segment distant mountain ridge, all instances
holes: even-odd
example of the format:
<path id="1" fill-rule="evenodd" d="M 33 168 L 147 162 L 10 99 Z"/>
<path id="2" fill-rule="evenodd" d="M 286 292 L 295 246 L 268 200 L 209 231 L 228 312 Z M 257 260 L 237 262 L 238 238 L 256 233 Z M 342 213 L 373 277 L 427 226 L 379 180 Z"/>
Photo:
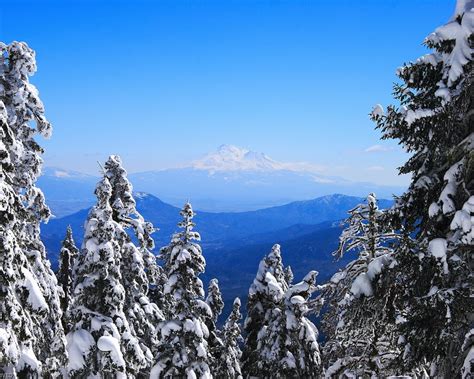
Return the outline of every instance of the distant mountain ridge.
<path id="1" fill-rule="evenodd" d="M 222 213 L 216 213 L 196 211 L 195 221 L 197 225 L 196 230 L 200 232 L 204 247 L 220 248 L 229 245 L 227 241 L 233 241 L 234 245 L 240 240 L 248 241 L 251 236 L 259 242 L 280 239 L 283 234 L 290 238 L 314 231 L 316 225 L 327 222 L 327 227 L 331 227 L 332 222 L 345 218 L 348 210 L 364 200 L 363 198 L 334 194 L 307 201 L 295 202 L 280 206 L 253 211 L 234 213 L 230 212 Z M 177 224 L 180 219 L 178 208 L 164 202 L 150 194 L 136 193 L 137 208 L 145 218 L 161 229 L 153 235 L 158 248 L 165 245 L 169 242 L 171 236 L 177 229 Z M 83 225 L 87 217 L 89 210 L 85 209 L 71 215 L 52 220 L 42 226 L 42 236 L 54 265 L 67 225 L 72 226 L 76 241 L 81 244 L 83 232 Z M 381 209 L 390 206 L 392 202 L 388 200 L 379 200 Z"/>
<path id="2" fill-rule="evenodd" d="M 189 198 L 197 209 L 214 212 L 234 212 L 251 211 L 301 200 L 314 198 L 335 193 L 364 197 L 370 192 L 376 192 L 379 197 L 390 197 L 403 191 L 401 187 L 382 186 L 371 183 L 357 183 L 339 177 L 323 175 L 319 167 L 306 163 L 287 163 L 279 162 L 262 153 L 256 152 L 230 145 L 222 145 L 217 150 L 206 155 L 202 158 L 180 167 L 128 174 L 135 190 L 152 194 L 175 206 L 179 206 Z M 79 210 L 92 204 L 94 200 L 93 193 L 98 177 L 57 168 L 46 168 L 38 183 L 39 187 L 43 189 L 48 203 L 57 217 L 61 217 Z"/>

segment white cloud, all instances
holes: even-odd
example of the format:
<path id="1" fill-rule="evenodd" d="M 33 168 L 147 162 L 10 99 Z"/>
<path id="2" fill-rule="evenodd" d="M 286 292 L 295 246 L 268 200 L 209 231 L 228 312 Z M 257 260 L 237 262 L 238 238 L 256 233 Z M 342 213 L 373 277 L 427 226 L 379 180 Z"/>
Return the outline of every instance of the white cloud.
<path id="1" fill-rule="evenodd" d="M 384 146 L 377 144 L 376 144 L 365 149 L 364 152 L 370 153 L 385 152 L 392 151 L 393 149 L 392 147 Z"/>

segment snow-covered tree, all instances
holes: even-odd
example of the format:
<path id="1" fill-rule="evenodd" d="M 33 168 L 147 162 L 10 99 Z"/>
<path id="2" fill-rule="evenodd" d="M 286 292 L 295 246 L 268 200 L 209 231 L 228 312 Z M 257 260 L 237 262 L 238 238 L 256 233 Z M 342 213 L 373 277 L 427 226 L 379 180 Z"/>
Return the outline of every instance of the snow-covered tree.
<path id="1" fill-rule="evenodd" d="M 210 308 L 212 312 L 212 322 L 217 323 L 218 318 L 222 312 L 224 305 L 221 292 L 218 283 L 218 279 L 211 279 L 209 283 L 208 289 L 208 293 L 206 298 L 206 302 Z"/>
<path id="2" fill-rule="evenodd" d="M 285 266 L 284 273 L 285 279 L 288 285 L 291 285 L 292 281 L 293 283 L 294 276 L 293 272 L 291 268 L 291 266 L 287 266 L 286 268 Z"/>
<path id="3" fill-rule="evenodd" d="M 156 362 L 151 372 L 151 378 L 185 377 L 192 378 L 212 378 L 209 364 L 211 357 L 209 353 L 208 344 L 209 331 L 205 321 L 212 316 L 212 311 L 204 300 L 204 291 L 202 282 L 197 276 L 205 271 L 205 260 L 202 254 L 201 248 L 197 242 L 201 239 L 199 233 L 192 231 L 195 225 L 193 221 L 194 214 L 191 204 L 186 203 L 180 213 L 184 219 L 177 225 L 184 230 L 173 235 L 171 242 L 168 246 L 161 249 L 161 255 L 164 261 L 164 269 L 168 279 L 163 292 L 169 297 L 170 309 L 167 318 L 160 327 L 161 338 L 157 348 Z"/>
<path id="4" fill-rule="evenodd" d="M 224 373 L 219 372 L 221 368 L 223 357 L 225 353 L 225 347 L 221 337 L 221 332 L 217 327 L 217 321 L 222 312 L 224 305 L 221 292 L 218 283 L 217 279 L 211 279 L 209 283 L 207 296 L 206 299 L 206 303 L 211 311 L 210 314 L 204 314 L 204 320 L 209 331 L 209 335 L 207 340 L 210 359 L 209 364 L 211 368 L 211 372 L 214 377 L 221 377 Z"/>
<path id="5" fill-rule="evenodd" d="M 321 359 L 317 340 L 318 332 L 316 326 L 306 317 L 311 310 L 308 300 L 316 289 L 316 271 L 312 271 L 305 276 L 302 282 L 293 285 L 287 290 L 281 303 L 270 311 L 269 322 L 259 331 L 257 350 L 259 357 L 258 364 L 260 377 L 285 378 L 315 378 L 321 375 Z"/>
<path id="6" fill-rule="evenodd" d="M 234 301 L 232 310 L 223 327 L 221 332 L 222 348 L 219 350 L 214 363 L 213 371 L 216 378 L 229 379 L 242 379 L 242 374 L 240 364 L 240 360 L 242 353 L 239 345 L 243 340 L 239 323 L 241 318 L 240 308 L 241 304 L 240 299 L 236 298 Z"/>
<path id="7" fill-rule="evenodd" d="M 397 70 L 402 83 L 395 86 L 394 95 L 401 105 L 388 107 L 385 112 L 381 106 L 375 106 L 372 116 L 386 139 L 395 139 L 412 155 L 399 172 L 413 176 L 409 188 L 398 200 L 393 212 L 392 222 L 402 227 L 415 238 L 415 245 L 401 244 L 395 254 L 403 260 L 393 272 L 393 282 L 399 283 L 395 303 L 400 316 L 398 327 L 402 336 L 403 354 L 400 358 L 400 365 L 408 372 L 440 377 L 469 376 L 472 369 L 474 350 L 471 338 L 474 318 L 473 267 L 474 141 L 473 85 L 474 7 L 472 0 L 459 0 L 452 19 L 426 38 L 425 44 L 432 52 Z M 405 273 L 414 273 L 409 278 Z"/>
<path id="8" fill-rule="evenodd" d="M 59 377 L 61 367 L 66 363 L 65 340 L 61 320 L 61 313 L 57 281 L 46 258 L 45 249 L 40 239 L 40 222 L 48 220 L 50 213 L 41 190 L 34 185 L 41 171 L 43 150 L 35 139 L 37 133 L 49 139 L 53 128 L 44 116 L 44 108 L 36 88 L 29 82 L 29 78 L 36 71 L 35 54 L 25 43 L 14 42 L 8 45 L 0 43 L 0 376 L 6 373 L 10 377 Z"/>
<path id="9" fill-rule="evenodd" d="M 63 326 L 67 333 L 67 313 L 72 300 L 73 282 L 72 273 L 74 260 L 78 256 L 79 251 L 75 244 L 72 233 L 72 227 L 68 226 L 64 240 L 63 240 L 59 258 L 59 267 L 57 275 L 58 283 L 62 290 L 60 297 L 60 301 L 63 317 Z"/>
<path id="10" fill-rule="evenodd" d="M 330 307 L 324 315 L 324 330 L 327 340 L 324 350 L 326 359 L 327 373 L 331 375 L 380 376 L 386 376 L 394 355 L 398 354 L 397 339 L 387 319 L 392 320 L 393 316 L 392 309 L 387 309 L 388 290 L 381 284 L 385 272 L 390 265 L 396 263 L 393 256 L 393 250 L 390 246 L 399 236 L 392 231 L 386 221 L 386 215 L 378 208 L 375 194 L 371 193 L 367 198 L 367 202 L 359 205 L 348 212 L 349 216 L 344 223 L 346 227 L 341 234 L 338 249 L 332 254 L 339 258 L 352 251 L 358 252 L 358 256 L 345 267 L 334 275 L 324 289 L 324 296 Z"/>
<path id="11" fill-rule="evenodd" d="M 124 312 L 130 324 L 133 333 L 139 340 L 150 365 L 152 361 L 152 354 L 150 349 L 158 343 L 156 325 L 163 320 L 163 314 L 156 304 L 149 299 L 148 292 L 150 284 L 149 280 L 156 281 L 160 270 L 150 249 L 154 248 L 154 242 L 151 236 L 155 229 L 151 223 L 145 221 L 141 214 L 136 210 L 136 203 L 133 197 L 133 188 L 127 177 L 127 172 L 123 167 L 120 157 L 112 154 L 104 165 L 104 174 L 108 179 L 111 185 L 112 191 L 109 202 L 112 210 L 112 219 L 119 225 L 115 237 L 120 246 L 121 282 L 125 290 Z M 130 236 L 134 232 L 140 247 L 135 246 Z"/>
<path id="12" fill-rule="evenodd" d="M 257 349 L 258 341 L 258 336 L 263 327 L 268 324 L 271 313 L 274 308 L 280 304 L 288 287 L 285 276 L 285 271 L 282 262 L 280 250 L 280 246 L 276 243 L 271 251 L 260 263 L 257 274 L 249 290 L 247 309 L 247 315 L 244 325 L 244 329 L 247 333 L 242 358 L 242 370 L 245 375 L 255 376 L 259 376 L 259 354 Z"/>
<path id="13" fill-rule="evenodd" d="M 148 336 L 141 336 L 142 330 L 136 327 L 137 320 L 148 322 L 147 316 L 156 314 L 156 305 L 150 304 L 145 294 L 143 299 L 136 299 L 136 292 L 146 293 L 142 286 L 146 276 L 141 271 L 141 256 L 122 227 L 122 218 L 126 218 L 132 210 L 130 197 L 120 196 L 121 183 L 112 175 L 107 164 L 104 176 L 96 188 L 97 203 L 91 210 L 85 225 L 85 233 L 82 249 L 74 266 L 74 300 L 69 312 L 68 319 L 72 326 L 67 336 L 67 346 L 70 358 L 68 368 L 69 376 L 80 377 L 115 375 L 117 377 L 135 377 L 147 370 L 152 360 L 150 349 L 143 342 Z M 123 270 L 130 270 L 127 274 L 127 289 L 124 288 Z M 117 161 L 116 157 L 111 157 L 107 163 L 112 160 Z M 136 282 L 131 276 L 137 275 Z M 139 326 L 146 328 L 146 324 Z"/>

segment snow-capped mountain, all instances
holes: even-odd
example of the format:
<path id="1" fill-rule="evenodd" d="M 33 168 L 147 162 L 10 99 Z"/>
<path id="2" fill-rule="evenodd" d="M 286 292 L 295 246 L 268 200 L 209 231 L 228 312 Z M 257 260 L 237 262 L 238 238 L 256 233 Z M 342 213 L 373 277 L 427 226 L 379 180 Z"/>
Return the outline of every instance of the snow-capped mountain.
<path id="1" fill-rule="evenodd" d="M 191 163 L 190 167 L 197 169 L 213 171 L 246 171 L 250 170 L 255 171 L 268 171 L 289 169 L 289 165 L 284 163 L 278 162 L 267 156 L 266 154 L 249 150 L 232 145 L 228 145 L 224 144 L 219 147 L 217 151 L 209 153 L 202 158 Z"/>
<path id="2" fill-rule="evenodd" d="M 232 145 L 223 144 L 214 152 L 209 153 L 202 158 L 194 161 L 190 165 L 184 166 L 199 170 L 204 170 L 210 173 L 230 171 L 250 171 L 259 172 L 288 171 L 297 172 L 312 175 L 315 181 L 323 183 L 330 183 L 338 180 L 343 182 L 343 178 L 333 178 L 326 176 L 320 175 L 321 167 L 304 162 L 289 163 L 276 161 L 264 153 L 253 151 Z"/>
<path id="3" fill-rule="evenodd" d="M 178 205 L 189 198 L 200 209 L 212 211 L 235 211 L 252 210 L 337 193 L 359 196 L 365 196 L 373 190 L 381 196 L 390 198 L 393 193 L 400 193 L 403 188 L 381 186 L 370 183 L 357 183 L 338 177 L 321 174 L 321 167 L 303 162 L 280 162 L 261 152 L 257 152 L 232 145 L 221 145 L 217 150 L 178 168 L 132 174 L 130 178 L 137 190 L 155 194 L 167 202 Z"/>
<path id="4" fill-rule="evenodd" d="M 364 197 L 370 192 L 376 192 L 378 196 L 389 198 L 394 193 L 401 193 L 402 188 L 382 186 L 371 183 L 357 183 L 338 177 L 322 175 L 319 167 L 306 163 L 298 163 L 280 162 L 262 153 L 230 145 L 222 145 L 215 151 L 180 167 L 129 174 L 129 178 L 136 190 L 153 194 L 178 207 L 189 198 L 198 209 L 212 211 L 240 211 L 253 210 L 336 193 Z M 47 168 L 39 180 L 39 185 L 44 191 L 48 202 L 57 216 L 61 216 L 83 208 L 94 201 L 94 188 L 99 178 L 59 168 Z"/>
<path id="5" fill-rule="evenodd" d="M 263 153 L 259 153 L 231 145 L 221 145 L 217 151 L 209 153 L 202 158 L 191 163 L 191 167 L 197 169 L 213 171 L 234 171 L 247 170 L 266 171 L 282 169 L 281 164 L 272 159 Z"/>

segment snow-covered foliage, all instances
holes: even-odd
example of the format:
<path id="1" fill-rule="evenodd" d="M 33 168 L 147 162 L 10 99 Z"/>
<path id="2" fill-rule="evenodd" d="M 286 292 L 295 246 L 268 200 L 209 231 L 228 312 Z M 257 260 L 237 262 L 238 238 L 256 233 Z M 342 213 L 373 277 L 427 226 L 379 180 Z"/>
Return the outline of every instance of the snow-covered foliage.
<path id="1" fill-rule="evenodd" d="M 400 169 L 401 173 L 411 173 L 412 181 L 408 191 L 399 198 L 392 212 L 391 222 L 415 238 L 415 243 L 403 243 L 395 250 L 398 264 L 388 276 L 397 286 L 394 296 L 395 314 L 401 315 L 397 327 L 401 336 L 400 343 L 403 352 L 399 362 L 399 368 L 414 374 L 441 377 L 456 377 L 462 375 L 463 363 L 472 352 L 472 338 L 465 338 L 473 326 L 474 315 L 472 270 L 473 248 L 472 230 L 474 178 L 474 86 L 473 82 L 474 72 L 472 60 L 474 44 L 474 5 L 472 1 L 459 0 L 453 18 L 426 38 L 425 43 L 433 52 L 403 67 L 397 71 L 402 83 L 395 86 L 395 96 L 401 106 L 389 106 L 385 113 L 372 116 L 383 133 L 383 138 L 395 138 L 412 156 Z"/>
<path id="2" fill-rule="evenodd" d="M 97 204 L 92 208 L 85 224 L 85 232 L 82 249 L 74 265 L 74 284 L 73 303 L 69 311 L 68 320 L 72 327 L 67 336 L 70 359 L 68 369 L 69 375 L 83 377 L 112 374 L 118 377 L 135 377 L 144 373 L 151 365 L 153 356 L 147 343 L 153 343 L 156 333 L 153 323 L 159 321 L 162 317 L 156 305 L 150 302 L 146 295 L 147 287 L 147 278 L 143 268 L 143 257 L 131 241 L 124 228 L 132 224 L 130 215 L 135 215 L 134 201 L 131 195 L 131 187 L 127 180 L 119 158 L 113 155 L 106 163 L 103 177 L 96 187 Z"/>
<path id="3" fill-rule="evenodd" d="M 271 310 L 267 325 L 264 325 L 259 333 L 257 349 L 259 357 L 258 367 L 261 375 L 265 377 L 284 378 L 294 377 L 301 378 L 317 377 L 320 372 L 321 360 L 318 342 L 318 331 L 316 327 L 307 317 L 310 308 L 308 302 L 312 294 L 316 289 L 316 271 L 312 271 L 305 276 L 304 280 L 288 288 L 280 304 Z"/>
<path id="4" fill-rule="evenodd" d="M 209 363 L 211 359 L 208 347 L 209 330 L 205 321 L 213 317 L 211 309 L 204 299 L 204 291 L 202 282 L 197 276 L 205 271 L 205 262 L 200 246 L 196 241 L 200 241 L 200 234 L 192 230 L 195 225 L 193 221 L 194 214 L 191 204 L 186 203 L 180 213 L 184 219 L 177 225 L 184 230 L 173 235 L 171 242 L 168 246 L 161 249 L 161 256 L 164 261 L 164 269 L 168 280 L 164 288 L 164 293 L 169 299 L 170 309 L 165 321 L 160 324 L 160 341 L 157 347 L 156 360 L 151 372 L 151 378 L 176 377 L 201 378 L 212 378 Z"/>
<path id="5" fill-rule="evenodd" d="M 39 134 L 46 138 L 50 137 L 53 128 L 44 116 L 44 108 L 37 89 L 28 80 L 36 71 L 35 53 L 25 43 L 14 42 L 8 45 L 0 43 L 0 375 L 5 374 L 11 377 L 59 377 L 61 368 L 65 363 L 66 359 L 64 334 L 61 322 L 61 312 L 57 282 L 45 255 L 45 249 L 40 239 L 40 222 L 48 220 L 50 213 L 41 190 L 34 185 L 41 172 L 43 150 L 34 137 Z"/>
<path id="6" fill-rule="evenodd" d="M 66 332 L 68 331 L 67 320 L 67 313 L 72 300 L 73 282 L 72 272 L 74 261 L 78 255 L 79 251 L 75 244 L 72 233 L 72 228 L 68 225 L 65 238 L 62 243 L 59 260 L 59 267 L 57 275 L 58 283 L 62 290 L 60 294 L 60 303 L 63 316 L 63 326 Z"/>
<path id="7" fill-rule="evenodd" d="M 385 326 L 379 323 L 386 318 L 387 311 L 385 301 L 380 301 L 377 295 L 381 291 L 379 287 L 385 270 L 396 265 L 390 244 L 399 237 L 386 225 L 384 212 L 378 208 L 375 194 L 370 193 L 366 202 L 349 211 L 350 217 L 344 222 L 347 226 L 341 234 L 338 249 L 332 254 L 339 258 L 354 249 L 359 256 L 334 275 L 324 289 L 324 296 L 330 307 L 324 317 L 325 332 L 327 339 L 324 349 L 327 373 L 361 376 L 368 375 L 383 376 L 387 374 L 386 368 L 393 356 L 393 349 L 397 351 L 395 338 L 390 339 L 382 331 Z"/>
<path id="8" fill-rule="evenodd" d="M 247 316 L 244 323 L 244 329 L 247 334 L 246 337 L 242 359 L 242 368 L 245 375 L 258 375 L 259 370 L 258 365 L 259 357 L 257 349 L 258 340 L 258 336 L 263 326 L 268 324 L 271 311 L 282 301 L 285 292 L 288 288 L 288 284 L 286 281 L 284 268 L 282 262 L 280 250 L 280 245 L 276 244 L 271 251 L 260 263 L 257 274 L 249 290 L 247 309 Z"/>
<path id="9" fill-rule="evenodd" d="M 218 318 L 222 312 L 224 305 L 221 292 L 219 287 L 217 279 L 212 279 L 209 283 L 208 289 L 208 293 L 206 298 L 206 302 L 210 308 L 212 312 L 212 319 L 214 323 L 217 323 Z"/>
<path id="10" fill-rule="evenodd" d="M 157 281 L 160 271 L 153 254 L 149 249 L 154 248 L 154 242 L 151 236 L 155 229 L 151 223 L 145 221 L 141 214 L 136 209 L 136 203 L 133 197 L 133 188 L 127 177 L 127 173 L 123 166 L 119 156 L 111 155 L 104 166 L 104 174 L 108 179 L 112 187 L 112 194 L 110 202 L 113 213 L 112 219 L 122 228 L 117 228 L 117 237 L 121 246 L 121 270 L 122 282 L 125 292 L 124 312 L 130 324 L 133 334 L 139 339 L 141 346 L 151 366 L 152 349 L 158 342 L 158 337 L 156 329 L 156 325 L 163 320 L 163 314 L 156 304 L 150 300 L 148 293 L 150 284 L 149 280 Z M 135 246 L 130 237 L 133 232 L 139 243 L 139 247 Z"/>
<path id="11" fill-rule="evenodd" d="M 221 292 L 218 283 L 217 279 L 210 279 L 206 301 L 207 306 L 209 307 L 210 313 L 204 311 L 204 320 L 209 331 L 208 342 L 209 355 L 210 357 L 209 364 L 211 368 L 211 372 L 214 377 L 220 377 L 225 376 L 226 371 L 222 366 L 225 360 L 226 349 L 222 339 L 221 332 L 217 327 L 217 321 L 222 312 L 224 305 Z"/>
<path id="12" fill-rule="evenodd" d="M 215 357 L 214 377 L 226 379 L 242 379 L 242 374 L 240 364 L 240 360 L 242 353 L 240 348 L 240 344 L 243 340 L 239 323 L 241 318 L 240 308 L 241 304 L 240 299 L 236 298 L 233 303 L 233 308 L 222 329 L 221 336 L 223 344 L 222 348 Z"/>
<path id="13" fill-rule="evenodd" d="M 308 274 L 302 282 L 290 286 L 287 280 L 293 280 L 292 272 L 283 267 L 279 245 L 274 245 L 271 251 L 260 263 L 256 278 L 250 288 L 247 308 L 248 314 L 245 323 L 245 329 L 247 333 L 242 361 L 243 376 L 276 377 L 315 377 L 320 369 L 320 361 L 319 346 L 317 341 L 318 333 L 316 328 L 306 316 L 312 307 L 308 302 L 316 288 L 315 283 L 317 272 L 313 271 Z"/>

